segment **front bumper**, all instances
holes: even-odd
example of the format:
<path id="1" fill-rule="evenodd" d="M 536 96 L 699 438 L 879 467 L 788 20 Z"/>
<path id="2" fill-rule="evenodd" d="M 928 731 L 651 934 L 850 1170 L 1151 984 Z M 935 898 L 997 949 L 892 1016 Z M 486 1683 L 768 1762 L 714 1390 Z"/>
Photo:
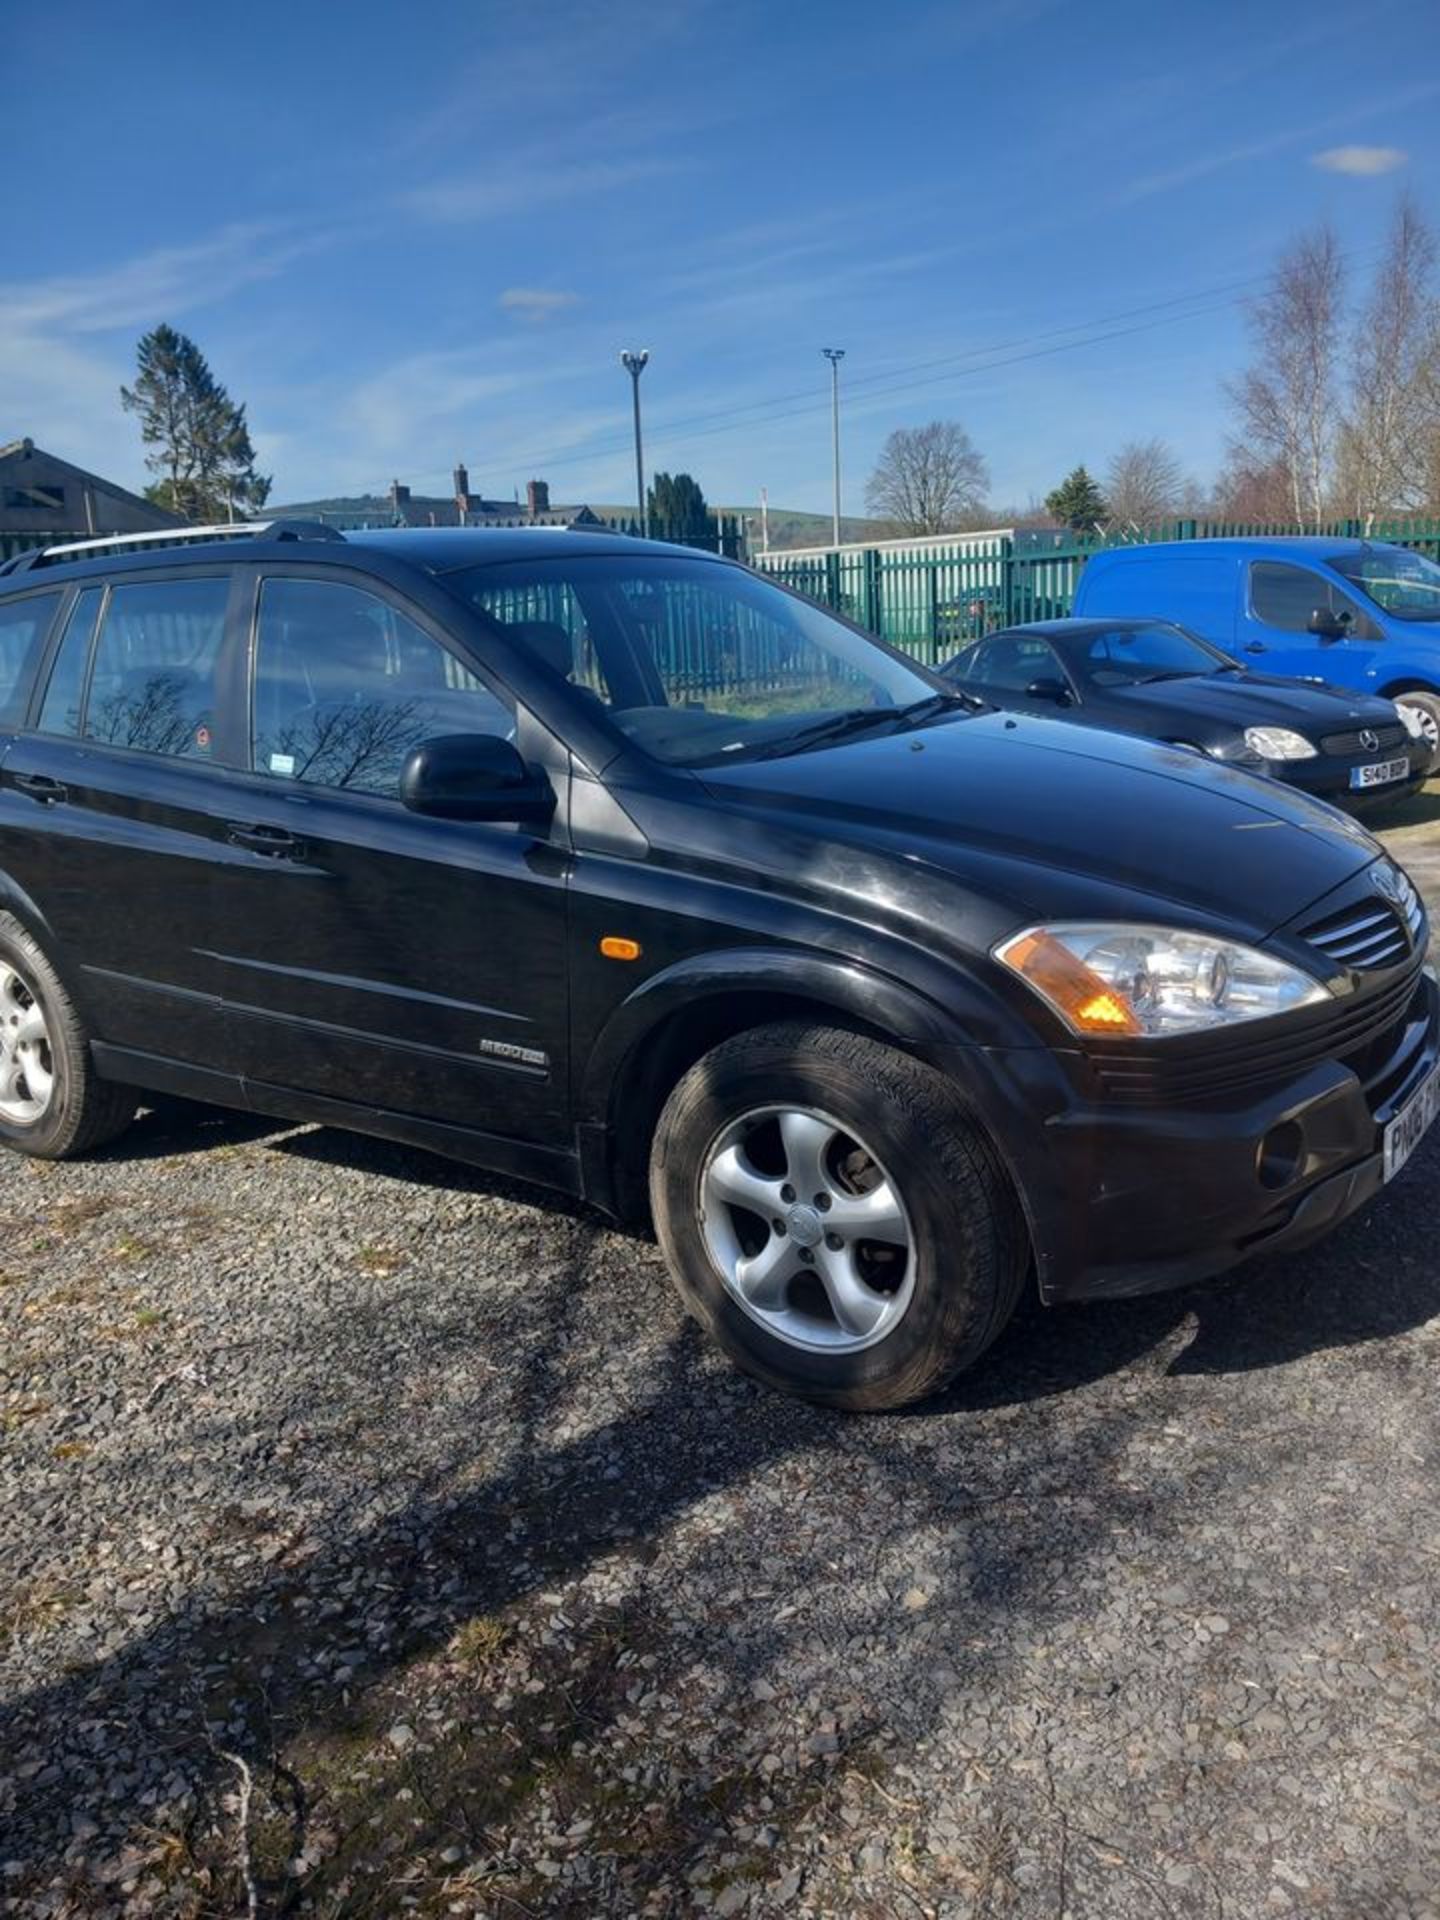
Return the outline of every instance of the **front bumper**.
<path id="1" fill-rule="evenodd" d="M 1430 751 L 1418 742 L 1408 741 L 1403 747 L 1340 756 L 1320 754 L 1313 759 L 1280 763 L 1262 763 L 1260 771 L 1304 792 L 1356 812 L 1363 812 L 1407 798 L 1424 784 L 1430 762 Z M 1398 759 L 1408 760 L 1409 772 L 1405 777 L 1377 787 L 1358 789 L 1351 787 L 1351 773 L 1356 768 Z"/>
<path id="2" fill-rule="evenodd" d="M 991 1065 L 1012 1083 L 999 1105 L 1012 1114 L 1015 1100 L 1043 1105 L 1044 1124 L 1014 1131 L 995 1113 L 997 1136 L 1015 1175 L 1031 1229 L 1042 1296 L 1048 1301 L 1133 1296 L 1206 1279 L 1258 1254 L 1294 1250 L 1319 1238 L 1368 1201 L 1382 1185 L 1382 1130 L 1440 1059 L 1440 991 L 1428 973 L 1419 973 L 1392 1026 L 1351 1057 L 1318 1061 L 1247 1093 L 1129 1104 L 1098 1092 L 1081 1055 L 1049 1056 L 1049 1070 L 1032 1053 L 991 1056 Z M 1065 1093 L 1056 1098 L 1056 1070 L 1068 1081 Z"/>

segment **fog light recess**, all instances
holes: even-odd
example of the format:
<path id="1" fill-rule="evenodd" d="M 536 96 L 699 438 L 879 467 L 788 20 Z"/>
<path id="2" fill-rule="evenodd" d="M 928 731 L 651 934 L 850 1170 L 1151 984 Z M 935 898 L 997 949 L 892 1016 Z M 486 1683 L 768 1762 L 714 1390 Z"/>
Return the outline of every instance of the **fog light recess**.
<path id="1" fill-rule="evenodd" d="M 1304 1132 L 1298 1121 L 1288 1120 L 1274 1127 L 1262 1138 L 1257 1155 L 1257 1171 L 1260 1184 L 1268 1190 L 1277 1190 L 1290 1184 L 1298 1175 L 1304 1158 Z"/>

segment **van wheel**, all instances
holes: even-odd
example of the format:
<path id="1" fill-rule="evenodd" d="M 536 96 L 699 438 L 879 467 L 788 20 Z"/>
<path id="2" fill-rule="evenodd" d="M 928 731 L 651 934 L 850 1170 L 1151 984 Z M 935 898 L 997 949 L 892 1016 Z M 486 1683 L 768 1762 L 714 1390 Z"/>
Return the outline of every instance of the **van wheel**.
<path id="1" fill-rule="evenodd" d="M 81 1019 L 47 958 L 20 922 L 8 913 L 0 913 L 0 1143 L 33 1157 L 61 1160 L 83 1154 L 119 1134 L 133 1120 L 138 1102 L 132 1091 L 100 1079 L 95 1072 Z"/>
<path id="2" fill-rule="evenodd" d="M 1440 697 L 1421 690 L 1409 690 L 1394 696 L 1396 707 L 1410 711 L 1419 722 L 1423 739 L 1430 752 L 1430 759 L 1426 771 L 1428 775 L 1435 773 L 1440 764 Z"/>
<path id="3" fill-rule="evenodd" d="M 826 1027 L 784 1023 L 743 1033 L 704 1056 L 675 1087 L 661 1115 L 652 1150 L 650 1187 L 658 1235 L 685 1303 L 738 1366 L 775 1388 L 822 1404 L 853 1410 L 889 1409 L 926 1397 L 980 1357 L 1014 1311 L 1029 1261 L 1021 1213 L 994 1151 L 944 1079 L 912 1057 L 861 1035 Z"/>

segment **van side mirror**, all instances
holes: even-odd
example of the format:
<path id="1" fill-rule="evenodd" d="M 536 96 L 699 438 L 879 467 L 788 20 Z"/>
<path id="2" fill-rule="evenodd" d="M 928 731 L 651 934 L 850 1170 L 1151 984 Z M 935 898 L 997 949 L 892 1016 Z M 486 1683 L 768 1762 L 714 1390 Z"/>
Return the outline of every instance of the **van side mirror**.
<path id="1" fill-rule="evenodd" d="M 548 819 L 555 806 L 554 791 L 545 775 L 529 768 L 512 742 L 495 735 L 479 733 L 442 736 L 427 740 L 407 755 L 400 778 L 400 799 L 409 810 L 425 815 L 461 820 L 503 822 L 542 821 Z"/>
<path id="2" fill-rule="evenodd" d="M 1030 683 L 1025 690 L 1027 698 L 1052 702 L 1058 706 L 1064 707 L 1071 704 L 1071 694 L 1068 685 L 1060 678 L 1051 676 L 1038 678 Z"/>
<path id="3" fill-rule="evenodd" d="M 1335 613 L 1332 609 L 1317 607 L 1311 612 L 1307 624 L 1308 631 L 1322 638 L 1335 639 L 1343 637 L 1350 631 L 1350 621 L 1348 617 Z"/>

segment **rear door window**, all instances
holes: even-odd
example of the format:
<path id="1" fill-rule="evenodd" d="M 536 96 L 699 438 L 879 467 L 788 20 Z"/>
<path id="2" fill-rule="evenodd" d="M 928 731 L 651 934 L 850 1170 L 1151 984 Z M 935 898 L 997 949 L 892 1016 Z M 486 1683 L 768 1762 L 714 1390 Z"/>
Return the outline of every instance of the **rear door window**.
<path id="1" fill-rule="evenodd" d="M 207 759 L 212 751 L 216 704 L 216 672 L 224 635 L 229 586 L 227 576 L 143 582 L 114 586 L 103 612 L 82 724 L 85 739 L 168 757 Z"/>
<path id="2" fill-rule="evenodd" d="M 50 626 L 60 604 L 61 593 L 51 592 L 0 604 L 0 725 L 11 726 L 20 723 L 27 705 L 32 678 L 39 661 Z"/>
<path id="3" fill-rule="evenodd" d="M 75 736 L 80 733 L 83 715 L 83 699 L 86 670 L 95 624 L 104 595 L 103 587 L 91 587 L 81 592 L 73 604 L 45 692 L 38 723 L 42 732 Z"/>

